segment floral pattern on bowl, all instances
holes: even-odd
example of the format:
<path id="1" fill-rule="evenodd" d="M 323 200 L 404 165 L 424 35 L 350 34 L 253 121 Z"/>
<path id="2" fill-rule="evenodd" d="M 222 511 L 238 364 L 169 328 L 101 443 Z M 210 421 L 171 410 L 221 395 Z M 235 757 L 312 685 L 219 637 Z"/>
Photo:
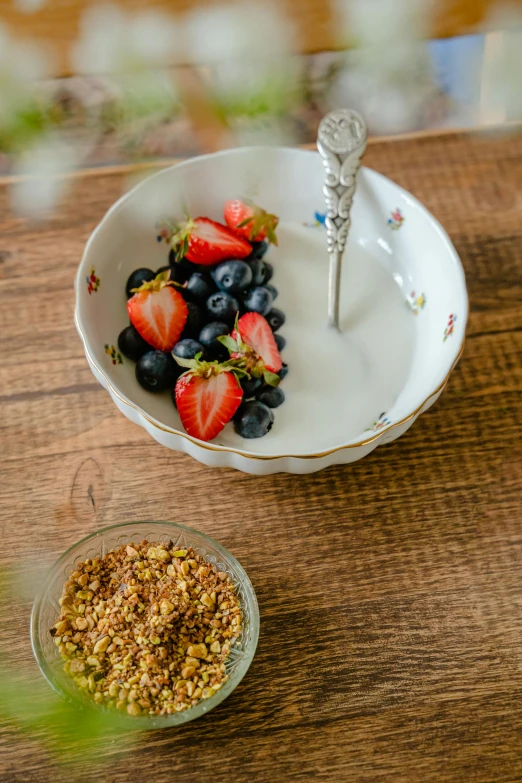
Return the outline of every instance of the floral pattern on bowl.
<path id="1" fill-rule="evenodd" d="M 326 217 L 326 213 L 322 213 L 317 211 L 314 214 L 314 222 L 304 222 L 303 225 L 307 227 L 311 227 L 316 228 L 323 226 L 325 226 Z"/>
<path id="2" fill-rule="evenodd" d="M 103 347 L 105 348 L 105 352 L 111 359 L 113 365 L 123 364 L 123 360 L 121 354 L 117 350 L 114 345 L 107 344 Z"/>
<path id="3" fill-rule="evenodd" d="M 402 226 L 405 220 L 405 216 L 404 216 L 399 208 L 397 208 L 391 213 L 391 217 L 387 221 L 388 226 L 393 230 L 399 230 Z"/>
<path id="4" fill-rule="evenodd" d="M 386 427 L 392 424 L 391 420 L 387 417 L 383 411 L 376 421 L 374 421 L 371 427 L 367 428 L 366 432 L 367 431 L 377 432 Z"/>
<path id="5" fill-rule="evenodd" d="M 88 275 L 85 279 L 87 285 L 87 289 L 89 294 L 90 295 L 98 290 L 100 285 L 100 278 L 96 276 L 94 267 L 91 267 Z"/>
<path id="6" fill-rule="evenodd" d="M 444 332 L 443 341 L 444 342 L 453 334 L 455 322 L 457 321 L 457 314 L 450 314 L 447 325 Z"/>
<path id="7" fill-rule="evenodd" d="M 424 293 L 417 295 L 413 289 L 410 294 L 407 298 L 408 303 L 414 315 L 418 315 L 424 308 L 426 304 L 426 297 Z"/>

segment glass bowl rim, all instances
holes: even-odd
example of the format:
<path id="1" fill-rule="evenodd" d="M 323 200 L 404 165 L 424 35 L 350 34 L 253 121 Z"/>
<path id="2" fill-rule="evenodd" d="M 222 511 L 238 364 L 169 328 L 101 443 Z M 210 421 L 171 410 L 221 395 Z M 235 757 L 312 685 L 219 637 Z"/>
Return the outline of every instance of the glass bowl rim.
<path id="1" fill-rule="evenodd" d="M 256 593 L 246 571 L 234 555 L 214 538 L 194 528 L 175 522 L 145 519 L 119 523 L 106 526 L 92 532 L 73 543 L 60 555 L 48 569 L 33 602 L 30 620 L 30 635 L 32 651 L 40 671 L 47 682 L 58 695 L 71 703 L 73 697 L 62 688 L 50 667 L 46 656 L 39 642 L 38 631 L 40 626 L 39 617 L 43 602 L 52 583 L 56 572 L 79 547 L 110 531 L 136 526 L 166 526 L 188 535 L 196 534 L 230 561 L 236 574 L 245 587 L 246 600 L 250 614 L 250 639 L 245 647 L 243 660 L 239 664 L 233 679 L 229 679 L 221 689 L 208 700 L 202 700 L 192 707 L 184 711 L 162 716 L 137 716 L 131 717 L 114 710 L 110 714 L 114 714 L 115 724 L 126 728 L 155 729 L 181 725 L 197 718 L 211 710 L 227 698 L 239 684 L 248 671 L 255 654 L 259 637 L 260 619 L 259 608 Z M 79 693 L 78 709 L 92 709 L 101 712 L 100 708 L 81 698 Z M 108 710 L 103 710 L 104 714 L 109 715 Z"/>

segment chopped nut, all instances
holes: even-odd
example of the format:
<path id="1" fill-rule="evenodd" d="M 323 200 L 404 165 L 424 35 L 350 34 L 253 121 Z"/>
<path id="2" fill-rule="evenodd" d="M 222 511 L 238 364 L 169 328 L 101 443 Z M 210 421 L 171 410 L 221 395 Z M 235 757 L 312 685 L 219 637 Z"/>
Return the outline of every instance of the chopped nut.
<path id="1" fill-rule="evenodd" d="M 163 600 L 160 605 L 160 611 L 162 615 L 165 615 L 169 614 L 173 612 L 175 607 L 174 606 L 171 602 L 167 600 Z"/>
<path id="2" fill-rule="evenodd" d="M 200 600 L 202 604 L 209 608 L 212 608 L 214 604 L 211 598 L 207 593 L 203 593 L 200 597 Z"/>
<path id="3" fill-rule="evenodd" d="M 97 703 L 138 715 L 143 712 L 153 715 L 171 714 L 189 708 L 203 698 L 210 698 L 226 682 L 225 662 L 230 650 L 230 643 L 241 631 L 241 609 L 232 581 L 191 549 L 170 551 L 168 544 L 144 542 L 117 547 L 102 557 L 80 563 L 65 585 L 60 601 L 61 613 L 51 632 L 64 662 L 64 671 Z"/>
<path id="4" fill-rule="evenodd" d="M 93 652 L 96 654 L 106 651 L 111 641 L 111 637 L 107 635 L 98 640 L 94 646 Z"/>
<path id="5" fill-rule="evenodd" d="M 187 650 L 188 656 L 202 659 L 206 658 L 208 653 L 206 644 L 200 643 L 202 644 L 193 645 L 189 646 Z"/>
<path id="6" fill-rule="evenodd" d="M 147 558 L 150 560 L 159 560 L 165 562 L 166 560 L 170 560 L 170 556 L 168 552 L 164 548 L 160 547 L 151 547 L 147 552 Z"/>
<path id="7" fill-rule="evenodd" d="M 69 623 L 65 620 L 60 620 L 62 621 L 57 622 L 54 627 L 55 630 L 58 635 L 62 635 L 69 627 Z"/>
<path id="8" fill-rule="evenodd" d="M 82 591 L 78 591 L 77 596 L 79 598 L 86 601 L 91 601 L 91 600 L 93 596 L 93 592 L 90 590 L 80 590 Z"/>

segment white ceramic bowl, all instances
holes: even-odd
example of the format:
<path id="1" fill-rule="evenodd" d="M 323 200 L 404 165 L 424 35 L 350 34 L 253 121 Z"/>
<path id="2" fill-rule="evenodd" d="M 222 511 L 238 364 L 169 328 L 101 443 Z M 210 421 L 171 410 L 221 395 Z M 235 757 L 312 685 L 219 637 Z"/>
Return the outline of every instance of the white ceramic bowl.
<path id="1" fill-rule="evenodd" d="M 238 437 L 230 424 L 211 444 L 186 435 L 168 395 L 153 395 L 143 390 L 135 381 L 134 366 L 117 352 L 118 334 L 127 323 L 124 286 L 128 275 L 137 267 L 157 268 L 167 263 L 168 248 L 156 239 L 155 220 L 187 211 L 221 220 L 224 201 L 246 195 L 280 216 L 283 225 L 308 227 L 311 246 L 324 242 L 324 286 L 315 284 L 326 321 L 326 239 L 321 223 L 324 210 L 322 161 L 317 153 L 294 149 L 268 148 L 243 148 L 195 158 L 162 171 L 141 183 L 112 207 L 90 237 L 79 268 L 76 283 L 76 323 L 90 367 L 122 413 L 146 429 L 155 440 L 171 449 L 184 451 L 206 465 L 231 467 L 259 475 L 277 472 L 310 473 L 331 465 L 357 461 L 378 446 L 402 435 L 438 398 L 462 351 L 468 311 L 467 291 L 461 263 L 446 233 L 429 212 L 411 194 L 372 170 L 360 169 L 344 269 L 346 281 L 342 295 L 350 329 L 370 337 L 364 360 L 370 369 L 366 377 L 383 362 L 388 362 L 389 386 L 384 397 L 355 377 L 347 420 L 325 441 L 310 423 L 308 447 L 306 415 L 282 440 L 275 427 L 266 437 L 251 442 Z M 376 271 L 393 281 L 411 324 L 411 360 L 398 388 L 393 355 L 401 346 L 387 342 L 391 316 L 386 310 L 389 293 L 372 303 L 370 282 L 365 302 L 352 299 Z M 281 331 L 292 330 L 292 313 L 300 312 L 296 292 L 302 274 L 294 257 L 278 277 L 285 259 L 276 248 L 274 284 L 281 290 L 277 305 L 287 312 L 287 324 Z M 291 356 L 299 337 L 293 332 L 293 347 L 282 358 L 290 364 L 287 400 L 281 410 L 297 399 L 301 353 Z M 334 402 L 325 388 L 324 406 L 344 404 L 338 390 Z M 351 267 L 360 274 L 354 292 L 350 289 Z M 364 416 L 353 401 L 366 400 Z M 387 401 L 384 412 L 376 407 L 381 399 Z M 374 391 L 376 395 L 373 409 L 367 405 Z M 378 387 L 388 387 L 381 377 Z"/>

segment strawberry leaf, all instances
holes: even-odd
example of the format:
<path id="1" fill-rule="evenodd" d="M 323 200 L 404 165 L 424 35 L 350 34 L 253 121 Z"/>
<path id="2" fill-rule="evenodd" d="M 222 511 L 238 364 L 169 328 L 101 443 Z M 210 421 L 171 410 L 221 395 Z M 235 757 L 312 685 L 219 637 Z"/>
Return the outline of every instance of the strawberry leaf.
<path id="1" fill-rule="evenodd" d="M 162 272 L 156 276 L 155 280 L 160 283 L 165 282 L 170 280 L 170 269 Z"/>
<path id="2" fill-rule="evenodd" d="M 276 374 L 270 371 L 265 369 L 263 373 L 263 377 L 266 384 L 273 387 L 277 387 L 281 381 L 280 377 Z"/>
<path id="3" fill-rule="evenodd" d="M 222 335 L 216 339 L 223 344 L 227 349 L 231 353 L 240 352 L 240 347 L 236 341 L 229 335 Z"/>
<path id="4" fill-rule="evenodd" d="M 254 221 L 254 216 L 252 215 L 243 220 L 237 224 L 237 228 L 245 227 Z"/>
<path id="5" fill-rule="evenodd" d="M 194 359 L 188 359 L 182 358 L 172 353 L 172 356 L 179 366 L 187 368 L 193 370 L 197 370 L 199 366 L 199 360 L 201 353 L 197 354 Z"/>

